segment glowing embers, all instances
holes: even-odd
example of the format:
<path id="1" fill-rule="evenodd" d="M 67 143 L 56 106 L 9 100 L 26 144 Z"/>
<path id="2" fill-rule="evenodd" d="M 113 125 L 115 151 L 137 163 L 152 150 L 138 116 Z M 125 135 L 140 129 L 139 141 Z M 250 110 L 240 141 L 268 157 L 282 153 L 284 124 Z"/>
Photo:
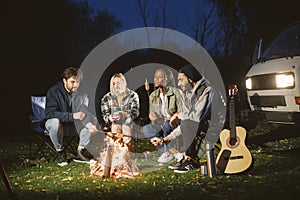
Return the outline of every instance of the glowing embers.
<path id="1" fill-rule="evenodd" d="M 127 178 L 131 178 L 134 176 L 138 175 L 140 171 L 133 161 L 130 158 L 128 147 L 123 141 L 123 135 L 121 134 L 114 135 L 113 133 L 107 132 L 105 140 L 107 146 L 102 152 L 98 161 L 94 163 L 90 164 L 90 174 L 93 175 L 103 177 L 120 178 L 124 177 Z"/>

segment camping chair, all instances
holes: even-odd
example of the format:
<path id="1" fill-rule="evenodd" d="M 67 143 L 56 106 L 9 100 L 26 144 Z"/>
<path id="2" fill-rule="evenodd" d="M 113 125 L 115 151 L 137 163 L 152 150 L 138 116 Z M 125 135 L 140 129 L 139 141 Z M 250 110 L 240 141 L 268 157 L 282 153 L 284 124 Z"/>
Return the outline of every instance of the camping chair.
<path id="1" fill-rule="evenodd" d="M 44 148 L 42 147 L 48 147 L 56 156 L 54 159 L 58 158 L 57 157 L 57 153 L 51 141 L 50 136 L 48 132 L 45 127 L 45 114 L 46 96 L 31 96 L 31 103 L 32 115 L 28 115 L 31 123 L 31 129 L 34 134 L 39 140 L 40 141 L 36 150 L 33 154 L 32 149 L 33 144 L 30 136 L 30 144 L 29 146 L 30 150 L 30 159 L 34 159 L 36 158 L 38 153 Z M 78 137 L 75 133 L 75 135 L 69 136 L 64 136 L 64 145 L 68 151 L 74 155 L 76 155 L 76 150 L 72 147 L 71 143 Z"/>

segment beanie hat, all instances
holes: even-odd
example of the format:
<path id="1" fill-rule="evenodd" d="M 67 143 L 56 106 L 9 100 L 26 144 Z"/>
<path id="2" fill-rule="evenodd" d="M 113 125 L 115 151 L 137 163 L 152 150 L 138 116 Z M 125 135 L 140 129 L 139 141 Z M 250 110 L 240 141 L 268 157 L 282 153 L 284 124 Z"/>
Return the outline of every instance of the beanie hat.
<path id="1" fill-rule="evenodd" d="M 183 73 L 190 79 L 194 82 L 195 82 L 199 81 L 202 77 L 202 76 L 193 65 L 189 64 L 184 66 L 178 71 L 181 73 Z"/>

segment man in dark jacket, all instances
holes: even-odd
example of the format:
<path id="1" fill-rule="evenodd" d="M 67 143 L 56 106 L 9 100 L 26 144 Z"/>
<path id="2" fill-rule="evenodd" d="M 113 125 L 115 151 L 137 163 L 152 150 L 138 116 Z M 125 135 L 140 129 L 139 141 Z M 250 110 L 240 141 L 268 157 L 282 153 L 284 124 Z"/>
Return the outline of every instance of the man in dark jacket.
<path id="1" fill-rule="evenodd" d="M 87 94 L 81 93 L 77 90 L 83 77 L 83 75 L 80 69 L 72 67 L 69 67 L 64 70 L 62 80 L 48 90 L 46 100 L 45 116 L 47 120 L 45 126 L 49 133 L 52 142 L 58 154 L 58 166 L 64 166 L 68 164 L 66 154 L 64 150 L 63 141 L 64 135 L 79 133 L 79 141 L 77 155 L 74 159 L 75 162 L 89 163 L 90 159 L 87 155 L 86 147 L 90 141 L 91 135 L 98 131 L 95 125 L 96 123 L 96 118 L 88 112 L 88 106 L 89 100 Z"/>

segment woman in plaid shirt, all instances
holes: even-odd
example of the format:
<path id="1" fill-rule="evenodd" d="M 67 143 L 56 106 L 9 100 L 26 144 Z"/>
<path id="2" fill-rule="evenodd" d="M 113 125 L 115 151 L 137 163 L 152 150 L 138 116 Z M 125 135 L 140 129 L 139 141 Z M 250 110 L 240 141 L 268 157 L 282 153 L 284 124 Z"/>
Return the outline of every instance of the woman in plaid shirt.
<path id="1" fill-rule="evenodd" d="M 125 78 L 122 73 L 117 73 L 112 76 L 110 83 L 110 92 L 104 95 L 101 101 L 101 110 L 103 118 L 105 122 L 111 125 L 111 131 L 114 133 L 123 133 L 125 137 L 122 139 L 126 143 L 130 143 L 131 138 L 126 136 L 132 136 L 133 119 L 139 115 L 139 107 L 140 107 L 138 94 L 134 91 L 127 88 L 127 83 Z"/>

